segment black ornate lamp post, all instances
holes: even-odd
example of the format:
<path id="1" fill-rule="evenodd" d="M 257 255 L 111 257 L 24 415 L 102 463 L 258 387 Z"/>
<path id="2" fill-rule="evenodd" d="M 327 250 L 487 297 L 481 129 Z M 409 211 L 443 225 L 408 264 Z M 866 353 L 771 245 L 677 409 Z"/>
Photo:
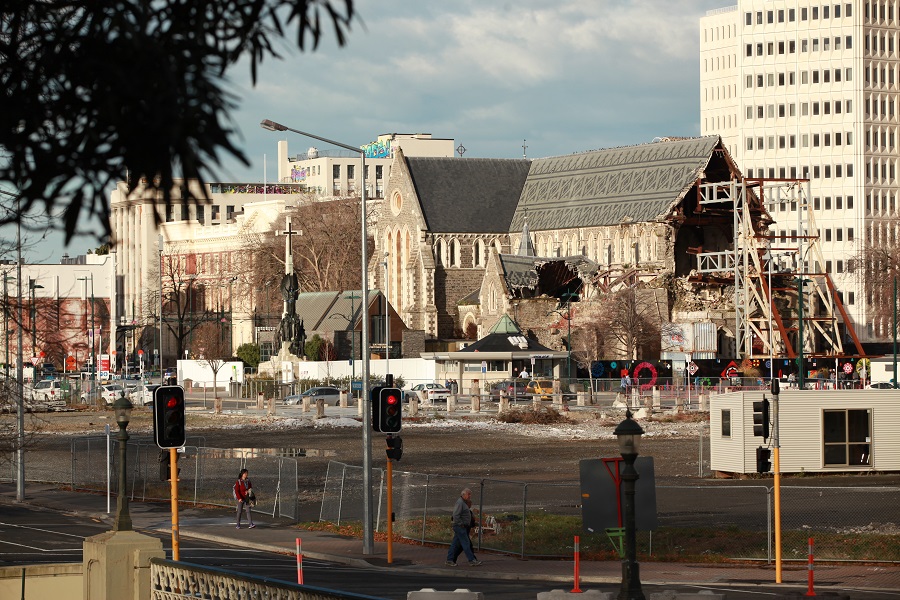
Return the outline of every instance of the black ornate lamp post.
<path id="1" fill-rule="evenodd" d="M 132 526 L 127 495 L 127 442 L 129 438 L 126 430 L 129 423 L 133 406 L 123 393 L 113 404 L 115 415 L 119 428 L 119 432 L 117 437 L 119 456 L 119 466 L 117 508 L 113 531 L 132 531 Z"/>
<path id="2" fill-rule="evenodd" d="M 625 557 L 622 563 L 622 580 L 618 600 L 645 600 L 639 577 L 639 566 L 636 557 L 635 483 L 639 477 L 634 465 L 638 452 L 639 440 L 644 432 L 638 423 L 633 420 L 631 411 L 627 410 L 625 419 L 615 429 L 614 433 L 617 437 L 621 454 L 625 463 L 625 467 L 621 475 L 623 485 L 625 521 Z"/>

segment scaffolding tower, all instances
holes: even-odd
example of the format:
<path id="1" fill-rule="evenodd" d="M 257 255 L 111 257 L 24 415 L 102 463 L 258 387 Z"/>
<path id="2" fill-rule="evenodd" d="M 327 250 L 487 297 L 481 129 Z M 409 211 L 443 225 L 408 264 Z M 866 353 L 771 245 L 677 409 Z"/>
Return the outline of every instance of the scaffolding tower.
<path id="1" fill-rule="evenodd" d="M 807 357 L 847 357 L 844 347 L 845 337 L 853 342 L 856 356 L 865 355 L 831 276 L 825 270 L 814 213 L 807 192 L 809 179 L 779 179 L 746 178 L 727 182 L 698 184 L 699 205 L 733 211 L 733 244 L 730 250 L 697 254 L 699 273 L 733 280 L 734 292 L 736 358 L 795 358 L 800 354 Z M 773 215 L 775 206 L 797 215 L 796 227 L 782 237 L 755 230 L 748 205 L 751 198 Z"/>

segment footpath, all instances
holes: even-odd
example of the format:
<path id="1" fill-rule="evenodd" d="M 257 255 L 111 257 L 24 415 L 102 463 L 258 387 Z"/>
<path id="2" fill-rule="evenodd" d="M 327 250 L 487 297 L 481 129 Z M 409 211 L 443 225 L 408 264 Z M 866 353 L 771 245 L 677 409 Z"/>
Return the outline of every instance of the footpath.
<path id="1" fill-rule="evenodd" d="M 471 568 L 461 557 L 458 568 L 445 566 L 447 547 L 434 547 L 394 542 L 393 547 L 393 563 L 387 564 L 387 543 L 376 542 L 373 554 L 364 555 L 362 540 L 329 532 L 300 530 L 290 520 L 254 513 L 255 529 L 236 529 L 234 511 L 222 508 L 197 508 L 182 505 L 179 511 L 179 528 L 183 545 L 191 538 L 262 551 L 294 555 L 297 537 L 301 539 L 303 557 L 374 569 L 393 569 L 469 579 L 483 578 L 538 581 L 559 583 L 559 588 L 572 589 L 574 560 L 551 560 L 523 559 L 510 555 L 477 552 L 483 565 Z M 775 578 L 774 565 L 700 564 L 644 561 L 640 563 L 641 581 L 647 584 L 722 587 L 731 585 L 761 585 L 771 591 Z M 900 580 L 900 566 L 887 567 L 847 563 L 815 566 L 816 591 L 832 588 L 896 591 Z M 25 504 L 91 518 L 112 525 L 116 508 L 113 499 L 111 515 L 106 513 L 106 495 L 68 491 L 53 485 L 27 483 Z M 134 502 L 129 505 L 135 529 L 171 534 L 170 504 L 166 503 Z M 615 584 L 621 581 L 622 565 L 617 561 L 581 561 L 581 584 Z M 807 563 L 791 562 L 783 568 L 783 584 L 778 586 L 779 593 L 802 595 L 806 590 Z M 15 483 L 0 483 L 0 505 L 16 503 Z"/>

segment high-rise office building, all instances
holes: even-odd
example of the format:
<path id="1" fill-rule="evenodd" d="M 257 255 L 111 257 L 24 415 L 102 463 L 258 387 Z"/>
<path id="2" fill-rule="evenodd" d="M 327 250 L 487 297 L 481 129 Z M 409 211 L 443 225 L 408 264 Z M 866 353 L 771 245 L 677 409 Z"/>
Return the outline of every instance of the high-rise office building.
<path id="1" fill-rule="evenodd" d="M 739 0 L 737 5 L 707 12 L 700 22 L 701 134 L 720 134 L 746 177 L 809 179 L 807 192 L 815 217 L 824 264 L 817 267 L 830 274 L 862 340 L 884 339 L 891 325 L 869 316 L 861 273 L 850 273 L 850 260 L 868 240 L 897 240 L 900 153 L 898 149 L 898 108 L 900 94 L 900 0 L 838 2 L 770 0 Z M 788 202 L 771 205 L 775 234 L 788 239 L 798 235 L 798 205 Z"/>

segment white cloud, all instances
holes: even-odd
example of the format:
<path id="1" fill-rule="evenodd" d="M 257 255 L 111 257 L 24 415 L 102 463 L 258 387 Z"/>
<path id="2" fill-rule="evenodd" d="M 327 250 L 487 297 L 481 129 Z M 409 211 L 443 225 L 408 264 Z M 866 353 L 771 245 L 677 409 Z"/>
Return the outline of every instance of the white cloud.
<path id="1" fill-rule="evenodd" d="M 439 137 L 451 137 L 468 148 L 467 156 L 519 157 L 526 138 L 529 156 L 548 156 L 648 141 L 657 135 L 699 135 L 699 18 L 708 10 L 730 4 L 719 0 L 522 0 L 502 3 L 473 0 L 450 2 L 410 2 L 406 0 L 361 0 L 355 5 L 363 22 L 354 26 L 343 49 L 336 46 L 331 33 L 316 52 L 284 51 L 285 60 L 264 62 L 256 88 L 251 88 L 246 63 L 232 73 L 231 89 L 241 98 L 232 118 L 243 136 L 239 144 L 253 163 L 248 168 L 225 156 L 221 180 L 263 180 L 263 154 L 269 156 L 269 178 L 273 177 L 278 136 L 258 128 L 264 117 L 349 144 L 365 144 L 384 132 L 427 132 Z M 303 151 L 313 142 L 293 135 L 288 138 L 292 153 Z"/>

